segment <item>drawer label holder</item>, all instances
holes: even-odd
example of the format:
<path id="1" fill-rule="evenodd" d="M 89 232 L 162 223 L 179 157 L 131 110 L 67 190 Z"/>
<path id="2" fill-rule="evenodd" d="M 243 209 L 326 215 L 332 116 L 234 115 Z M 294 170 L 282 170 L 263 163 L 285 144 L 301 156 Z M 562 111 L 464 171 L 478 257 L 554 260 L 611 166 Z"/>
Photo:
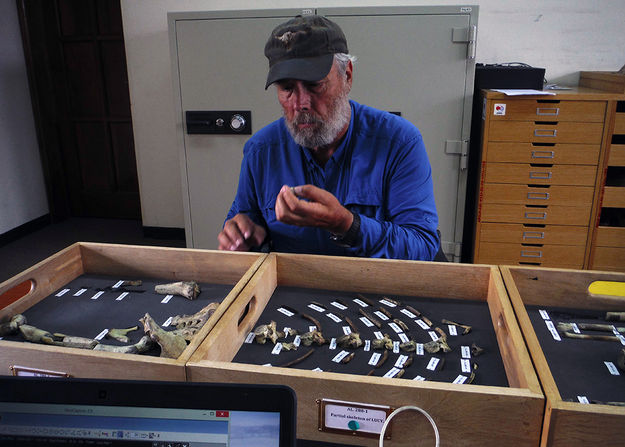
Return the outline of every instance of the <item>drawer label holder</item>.
<path id="1" fill-rule="evenodd" d="M 387 406 L 327 399 L 317 399 L 318 413 L 318 431 L 341 434 L 373 438 L 378 438 L 382 430 L 382 428 L 387 418 L 394 410 L 394 408 Z M 386 428 L 384 439 L 391 439 L 391 431 L 392 422 Z"/>

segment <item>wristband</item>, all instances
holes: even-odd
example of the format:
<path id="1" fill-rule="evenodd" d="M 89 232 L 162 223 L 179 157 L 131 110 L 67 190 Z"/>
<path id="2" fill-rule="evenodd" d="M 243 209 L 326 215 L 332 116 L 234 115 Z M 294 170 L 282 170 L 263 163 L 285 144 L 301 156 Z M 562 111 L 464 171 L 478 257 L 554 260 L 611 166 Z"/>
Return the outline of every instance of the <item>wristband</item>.
<path id="1" fill-rule="evenodd" d="M 344 247 L 351 247 L 357 244 L 360 232 L 360 224 L 361 222 L 359 214 L 352 212 L 353 218 L 352 224 L 345 234 L 339 235 L 332 233 L 330 235 L 330 239 L 338 245 Z"/>

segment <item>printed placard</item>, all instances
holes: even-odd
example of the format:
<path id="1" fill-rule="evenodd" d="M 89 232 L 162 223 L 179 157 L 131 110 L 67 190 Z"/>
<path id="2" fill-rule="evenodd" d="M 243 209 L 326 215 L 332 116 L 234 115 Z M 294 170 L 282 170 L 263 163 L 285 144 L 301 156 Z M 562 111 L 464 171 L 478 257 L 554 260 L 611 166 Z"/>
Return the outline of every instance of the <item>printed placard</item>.
<path id="1" fill-rule="evenodd" d="M 455 325 L 448 325 L 448 331 L 449 335 L 453 336 L 457 336 L 457 329 Z"/>
<path id="2" fill-rule="evenodd" d="M 255 336 L 254 332 L 250 332 L 246 338 L 244 342 L 250 344 L 248 343 L 252 343 L 254 340 Z"/>
<path id="3" fill-rule="evenodd" d="M 314 304 L 311 303 L 306 306 L 318 312 L 322 313 L 326 311 L 326 309 Z"/>
<path id="4" fill-rule="evenodd" d="M 348 335 L 352 332 L 350 327 L 348 326 L 343 326 L 342 329 L 344 333 L 344 335 Z"/>
<path id="5" fill-rule="evenodd" d="M 615 375 L 616 376 L 620 375 L 620 374 L 617 368 L 614 364 L 614 363 L 608 361 L 604 361 L 604 363 L 606 366 L 611 375 Z"/>
<path id="6" fill-rule="evenodd" d="M 398 341 L 393 341 L 393 353 L 399 353 L 400 351 L 400 347 L 399 349 L 400 342 Z"/>
<path id="7" fill-rule="evenodd" d="M 360 317 L 359 320 L 368 327 L 373 327 L 374 325 L 369 319 L 363 316 L 364 317 Z"/>
<path id="8" fill-rule="evenodd" d="M 104 291 L 100 291 L 98 292 L 91 297 L 92 300 L 96 300 L 97 299 L 102 295 L 104 294 Z"/>
<path id="9" fill-rule="evenodd" d="M 370 351 L 371 347 L 371 341 L 369 340 L 365 340 L 364 345 L 364 351 Z"/>
<path id="10" fill-rule="evenodd" d="M 334 301 L 330 303 L 330 304 L 337 308 L 341 310 L 345 310 L 349 308 L 348 307 L 338 302 Z"/>
<path id="11" fill-rule="evenodd" d="M 461 354 L 462 358 L 469 359 L 471 358 L 471 351 L 469 346 L 461 346 Z"/>
<path id="12" fill-rule="evenodd" d="M 340 363 L 349 353 L 350 352 L 344 350 L 340 352 L 331 360 L 336 363 Z"/>
<path id="13" fill-rule="evenodd" d="M 380 318 L 381 320 L 386 321 L 390 319 L 383 313 L 384 312 L 379 311 L 375 311 L 374 314 Z"/>
<path id="14" fill-rule="evenodd" d="M 325 315 L 335 322 L 338 323 L 342 321 L 341 318 L 332 313 L 329 313 Z"/>
<path id="15" fill-rule="evenodd" d="M 420 343 L 417 343 L 415 353 L 418 355 L 423 356 L 424 354 L 424 344 Z"/>
<path id="16" fill-rule="evenodd" d="M 272 367 L 272 364 L 271 363 L 267 363 L 260 366 L 263 366 L 268 367 Z"/>
<path id="17" fill-rule="evenodd" d="M 394 366 L 397 368 L 403 368 L 405 364 L 409 357 L 406 355 L 400 355 L 397 360 Z"/>
<path id="18" fill-rule="evenodd" d="M 377 339 L 382 339 L 384 338 L 383 334 L 379 331 L 375 331 L 374 334 L 374 335 L 376 338 Z"/>
<path id="19" fill-rule="evenodd" d="M 282 345 L 283 346 L 281 342 L 279 342 L 275 344 L 274 347 L 271 352 L 274 355 L 279 355 L 282 349 Z"/>
<path id="20" fill-rule="evenodd" d="M 413 313 L 406 309 L 401 309 L 400 312 L 412 319 L 417 318 L 417 315 L 414 315 Z"/>
<path id="21" fill-rule="evenodd" d="M 171 294 L 169 294 L 165 296 L 161 301 L 162 304 L 167 304 L 173 297 L 173 295 Z"/>
<path id="22" fill-rule="evenodd" d="M 428 331 L 429 336 L 431 337 L 433 341 L 437 341 L 439 337 L 438 333 L 434 331 Z"/>
<path id="23" fill-rule="evenodd" d="M 423 329 L 428 331 L 429 327 L 425 321 L 419 319 L 417 320 L 414 321 Z"/>
<path id="24" fill-rule="evenodd" d="M 72 295 L 74 296 L 79 296 L 81 295 L 89 289 L 83 288 L 81 288 L 81 289 L 77 291 L 77 292 Z"/>
<path id="25" fill-rule="evenodd" d="M 587 397 L 585 396 L 577 396 L 579 403 L 586 404 L 590 404 L 590 403 Z"/>
<path id="26" fill-rule="evenodd" d="M 124 282 L 124 280 L 119 280 L 117 283 L 112 286 L 112 288 L 119 288 Z"/>
<path id="27" fill-rule="evenodd" d="M 397 323 L 392 322 L 388 324 L 396 333 L 400 333 L 404 331 L 396 324 Z"/>
<path id="28" fill-rule="evenodd" d="M 293 344 L 297 347 L 299 347 L 301 343 L 301 339 L 300 335 L 296 335 L 293 341 Z"/>
<path id="29" fill-rule="evenodd" d="M 361 307 L 368 307 L 368 304 L 363 301 L 359 299 L 353 299 L 353 302 L 360 306 Z"/>
<path id="30" fill-rule="evenodd" d="M 383 377 L 388 378 L 392 378 L 398 375 L 401 370 L 401 369 L 394 367 L 386 373 Z"/>
<path id="31" fill-rule="evenodd" d="M 387 306 L 393 308 L 397 305 L 391 302 L 386 300 L 387 299 L 382 299 L 378 301 Z"/>
<path id="32" fill-rule="evenodd" d="M 461 371 L 465 373 L 469 373 L 471 372 L 471 368 L 470 361 L 467 359 L 461 359 Z"/>
<path id="33" fill-rule="evenodd" d="M 427 369 L 432 371 L 436 370 L 436 368 L 440 361 L 440 359 L 436 357 L 432 357 L 429 362 L 426 368 Z"/>
<path id="34" fill-rule="evenodd" d="M 283 329 L 283 331 L 286 337 L 287 335 L 288 337 L 290 330 L 291 332 L 291 328 L 287 326 L 286 325 Z"/>
<path id="35" fill-rule="evenodd" d="M 108 329 L 108 328 L 103 330 L 95 337 L 93 338 L 96 340 L 101 340 L 105 337 L 109 330 Z"/>
<path id="36" fill-rule="evenodd" d="M 422 376 L 418 375 L 412 380 L 419 381 L 426 381 L 426 378 Z"/>
<path id="37" fill-rule="evenodd" d="M 398 333 L 398 336 L 403 343 L 406 343 L 410 341 L 409 337 L 404 333 Z"/>
<path id="38" fill-rule="evenodd" d="M 543 309 L 541 309 L 540 308 L 539 313 L 544 320 L 550 320 L 550 317 L 547 311 Z"/>
<path id="39" fill-rule="evenodd" d="M 55 295 L 56 297 L 60 297 L 64 295 L 70 291 L 69 287 L 60 291 L 56 294 Z"/>
<path id="40" fill-rule="evenodd" d="M 374 352 L 371 357 L 368 363 L 371 366 L 376 366 L 381 357 L 381 354 L 379 353 Z"/>
<path id="41" fill-rule="evenodd" d="M 329 349 L 332 350 L 336 349 L 337 345 L 336 338 L 332 338 L 329 345 Z"/>
<path id="42" fill-rule="evenodd" d="M 125 297 L 129 295 L 129 292 L 124 292 L 120 294 L 116 299 L 116 301 L 120 301 L 124 299 Z"/>
<path id="43" fill-rule="evenodd" d="M 552 321 L 548 320 L 545 321 L 545 322 L 548 329 L 555 341 L 561 341 L 561 338 L 559 334 Z"/>
<path id="44" fill-rule="evenodd" d="M 574 333 L 581 334 L 581 332 L 579 328 L 576 323 L 571 323 L 571 327 Z"/>
<path id="45" fill-rule="evenodd" d="M 321 368 L 317 367 L 315 368 L 311 371 L 319 372 L 323 372 L 323 370 Z"/>
<path id="46" fill-rule="evenodd" d="M 317 330 L 317 326 L 313 325 L 312 325 L 310 326 L 309 327 L 309 332 L 313 332 Z"/>
<path id="47" fill-rule="evenodd" d="M 289 317 L 291 317 L 295 314 L 293 312 L 289 311 L 289 310 L 282 307 L 281 307 L 277 309 L 277 311 Z"/>
<path id="48" fill-rule="evenodd" d="M 173 319 L 174 318 L 170 316 L 162 325 L 162 327 L 166 327 L 170 326 L 171 323 Z"/>
<path id="49" fill-rule="evenodd" d="M 463 375 L 458 375 L 454 381 L 452 382 L 455 384 L 464 384 L 468 379 L 469 378 Z"/>

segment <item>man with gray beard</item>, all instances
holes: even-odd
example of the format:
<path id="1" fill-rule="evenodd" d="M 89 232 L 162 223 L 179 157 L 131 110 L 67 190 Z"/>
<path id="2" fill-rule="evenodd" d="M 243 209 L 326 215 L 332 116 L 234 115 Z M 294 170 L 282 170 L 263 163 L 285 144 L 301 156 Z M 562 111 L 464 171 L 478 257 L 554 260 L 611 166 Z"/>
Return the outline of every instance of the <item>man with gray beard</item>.
<path id="1" fill-rule="evenodd" d="M 237 194 L 218 238 L 220 250 L 237 250 L 268 249 L 272 251 L 422 260 L 433 260 L 440 243 L 437 233 L 438 219 L 434 199 L 430 165 L 419 130 L 403 118 L 349 100 L 353 71 L 353 57 L 349 54 L 345 37 L 339 26 L 325 17 L 308 15 L 294 18 L 275 28 L 265 46 L 265 54 L 269 61 L 269 71 L 265 88 L 275 84 L 278 100 L 283 110 L 283 117 L 255 133 L 245 145 Z"/>

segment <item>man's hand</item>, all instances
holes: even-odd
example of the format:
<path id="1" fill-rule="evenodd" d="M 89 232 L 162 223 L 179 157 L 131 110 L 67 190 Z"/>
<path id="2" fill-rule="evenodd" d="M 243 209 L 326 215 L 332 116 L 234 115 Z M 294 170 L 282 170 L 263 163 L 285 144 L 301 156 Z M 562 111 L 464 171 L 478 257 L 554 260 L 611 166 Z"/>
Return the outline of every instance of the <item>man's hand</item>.
<path id="1" fill-rule="evenodd" d="M 239 213 L 225 223 L 223 230 L 218 234 L 219 250 L 240 251 L 248 251 L 253 247 L 260 246 L 266 237 L 266 230 L 261 226 L 256 224 L 245 214 Z"/>
<path id="2" fill-rule="evenodd" d="M 275 210 L 277 220 L 291 225 L 320 227 L 336 234 L 345 234 L 351 225 L 353 220 L 353 214 L 339 203 L 336 197 L 327 191 L 312 185 L 304 185 L 292 187 L 284 185 L 277 196 Z"/>

